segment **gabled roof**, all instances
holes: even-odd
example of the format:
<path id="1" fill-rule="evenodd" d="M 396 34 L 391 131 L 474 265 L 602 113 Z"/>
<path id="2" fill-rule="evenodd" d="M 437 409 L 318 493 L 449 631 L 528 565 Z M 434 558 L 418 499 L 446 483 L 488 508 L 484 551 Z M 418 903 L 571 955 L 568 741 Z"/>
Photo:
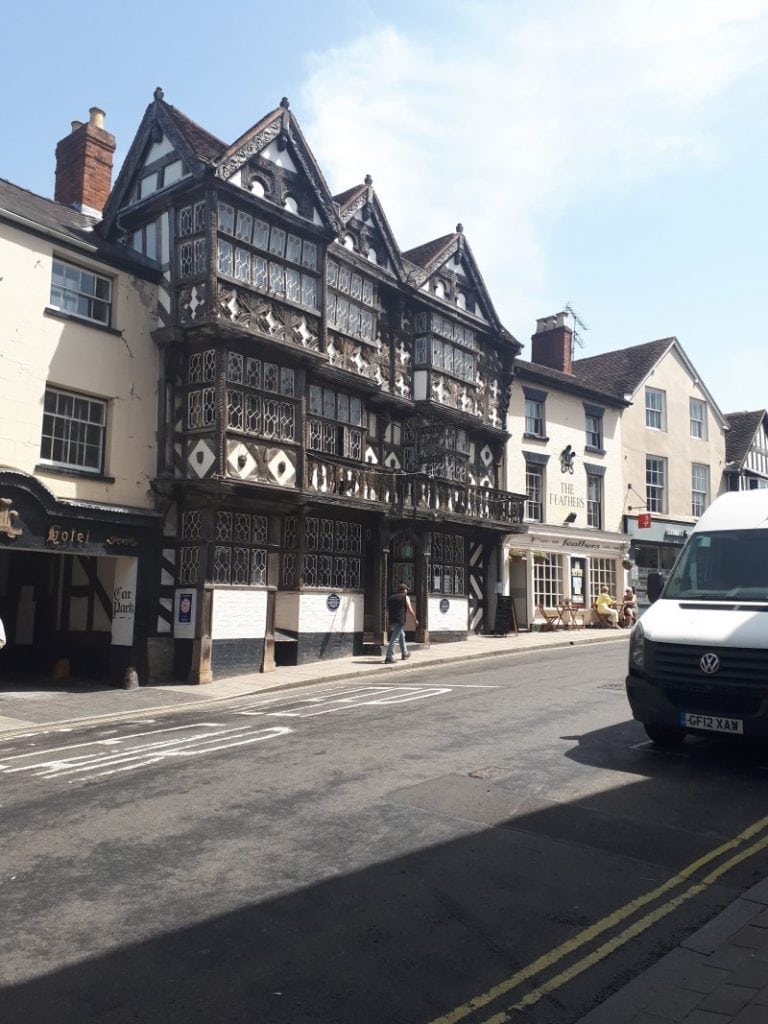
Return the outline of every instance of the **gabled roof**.
<path id="1" fill-rule="evenodd" d="M 61 242 L 90 256 L 153 280 L 157 278 L 159 271 L 157 264 L 125 247 L 111 244 L 93 230 L 99 219 L 91 217 L 62 204 L 35 194 L 0 178 L 0 219 L 22 230 L 48 238 L 54 242 Z"/>
<path id="2" fill-rule="evenodd" d="M 326 224 L 338 232 L 342 227 L 331 193 L 320 168 L 294 116 L 290 113 L 288 100 L 284 97 L 277 108 L 266 115 L 225 150 L 217 159 L 216 176 L 226 181 L 252 157 L 266 149 L 273 140 L 278 139 L 290 144 L 292 152 L 314 192 L 316 202 L 324 217 Z"/>
<path id="3" fill-rule="evenodd" d="M 619 396 L 635 394 L 657 364 L 673 348 L 692 379 L 696 381 L 722 429 L 728 430 L 727 420 L 712 395 L 703 383 L 677 338 L 669 337 L 623 349 L 573 361 L 573 376 L 585 384 L 591 384 Z"/>
<path id="4" fill-rule="evenodd" d="M 106 234 L 110 231 L 119 211 L 125 203 L 125 197 L 141 167 L 146 150 L 155 139 L 159 130 L 168 138 L 191 174 L 200 177 L 213 168 L 218 158 L 226 148 L 226 144 L 198 125 L 179 110 L 165 102 L 163 90 L 156 88 L 153 101 L 146 109 L 136 134 L 113 187 L 103 213 L 102 229 Z"/>
<path id="5" fill-rule="evenodd" d="M 603 390 L 607 393 L 622 397 L 627 394 L 634 394 L 658 362 L 676 342 L 675 338 L 669 337 L 619 350 L 573 361 L 573 375 L 575 379 Z"/>
<path id="6" fill-rule="evenodd" d="M 402 280 L 406 279 L 400 249 L 382 206 L 373 188 L 373 181 L 370 175 L 366 175 L 364 183 L 353 187 L 333 197 L 339 208 L 342 223 L 347 225 L 361 208 L 378 230 L 382 238 L 394 273 Z"/>
<path id="7" fill-rule="evenodd" d="M 759 427 L 764 420 L 768 422 L 768 412 L 763 409 L 750 412 L 742 412 L 725 414 L 730 428 L 726 435 L 726 462 L 733 464 L 734 468 L 741 468 L 749 452 Z"/>
<path id="8" fill-rule="evenodd" d="M 198 160 L 207 163 L 213 163 L 222 155 L 226 148 L 226 144 L 189 118 L 179 110 L 170 104 L 166 104 L 161 100 L 166 111 L 171 119 L 177 127 Z"/>
<path id="9" fill-rule="evenodd" d="M 452 257 L 458 254 L 465 267 L 469 279 L 476 292 L 485 316 L 490 324 L 497 330 L 505 333 L 494 306 L 471 249 L 464 235 L 462 224 L 457 224 L 456 231 L 411 249 L 403 253 L 403 265 L 407 275 L 407 281 L 415 287 L 419 288 L 442 267 Z"/>

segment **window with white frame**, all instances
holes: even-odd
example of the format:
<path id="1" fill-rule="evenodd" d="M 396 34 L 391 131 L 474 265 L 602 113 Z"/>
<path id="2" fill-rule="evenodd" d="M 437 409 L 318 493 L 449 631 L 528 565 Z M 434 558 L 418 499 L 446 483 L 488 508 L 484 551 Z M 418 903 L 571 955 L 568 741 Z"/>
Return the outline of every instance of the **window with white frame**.
<path id="1" fill-rule="evenodd" d="M 112 284 L 111 279 L 54 258 L 52 268 L 50 303 L 52 308 L 90 322 L 111 327 L 112 302 Z"/>
<path id="2" fill-rule="evenodd" d="M 691 485 L 692 491 L 691 516 L 701 516 L 709 503 L 710 475 L 709 466 L 705 464 L 692 463 Z"/>
<path id="3" fill-rule="evenodd" d="M 604 410 L 600 407 L 589 404 L 584 402 L 585 416 L 585 446 L 590 449 L 597 451 L 603 451 L 603 424 Z"/>
<path id="4" fill-rule="evenodd" d="M 594 472 L 590 472 L 587 468 L 587 487 L 586 504 L 587 526 L 597 529 L 602 529 L 603 479 L 602 475 Z"/>
<path id="5" fill-rule="evenodd" d="M 103 468 L 107 405 L 105 401 L 83 395 L 48 387 L 45 392 L 41 447 L 41 459 L 49 464 L 101 473 Z"/>
<path id="6" fill-rule="evenodd" d="M 666 430 L 666 393 L 662 390 L 650 387 L 646 387 L 645 392 L 645 416 L 646 426 L 655 429 L 662 430 Z"/>
<path id="7" fill-rule="evenodd" d="M 544 466 L 527 460 L 526 465 L 526 491 L 525 514 L 526 520 L 534 522 L 543 522 L 543 514 L 544 472 Z"/>
<path id="8" fill-rule="evenodd" d="M 706 403 L 699 399 L 689 398 L 690 420 L 690 435 L 692 438 L 705 440 L 707 437 L 707 414 Z"/>
<path id="9" fill-rule="evenodd" d="M 525 424 L 524 428 L 525 434 L 538 437 L 544 437 L 544 403 L 540 400 L 525 398 Z"/>
<path id="10" fill-rule="evenodd" d="M 533 570 L 533 594 L 534 604 L 546 607 L 556 607 L 564 598 L 563 581 L 563 561 L 561 556 L 548 554 L 544 560 L 534 561 Z"/>
<path id="11" fill-rule="evenodd" d="M 590 559 L 589 572 L 589 579 L 591 599 L 593 602 L 599 593 L 602 586 L 607 586 L 611 596 L 618 597 L 617 590 L 616 559 L 594 557 Z"/>
<path id="12" fill-rule="evenodd" d="M 648 512 L 664 513 L 666 509 L 667 465 L 667 459 L 651 455 L 646 455 L 646 504 Z"/>

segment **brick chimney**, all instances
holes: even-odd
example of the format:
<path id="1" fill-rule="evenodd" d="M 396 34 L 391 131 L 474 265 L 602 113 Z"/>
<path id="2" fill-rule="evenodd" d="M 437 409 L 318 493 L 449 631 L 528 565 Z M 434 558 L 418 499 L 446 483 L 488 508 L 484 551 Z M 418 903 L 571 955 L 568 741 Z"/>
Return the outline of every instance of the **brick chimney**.
<path id="1" fill-rule="evenodd" d="M 115 137 L 104 129 L 104 111 L 92 106 L 88 124 L 73 120 L 71 133 L 59 142 L 56 148 L 56 171 L 55 200 L 91 216 L 100 216 L 110 192 L 113 166 L 113 157 L 116 147 Z"/>
<path id="2" fill-rule="evenodd" d="M 536 364 L 543 365 L 567 374 L 572 374 L 573 350 L 573 330 L 569 322 L 569 316 L 565 311 L 554 315 L 537 320 L 536 332 L 532 337 L 531 361 Z"/>

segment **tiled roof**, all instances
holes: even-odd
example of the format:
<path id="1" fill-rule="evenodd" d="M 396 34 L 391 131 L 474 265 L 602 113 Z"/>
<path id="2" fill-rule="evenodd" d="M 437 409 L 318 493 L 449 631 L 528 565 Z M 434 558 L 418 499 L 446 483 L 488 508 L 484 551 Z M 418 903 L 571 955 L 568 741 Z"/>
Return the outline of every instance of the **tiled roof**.
<path id="1" fill-rule="evenodd" d="M 767 410 L 759 410 L 751 412 L 727 413 L 726 418 L 730 428 L 726 434 L 726 461 L 741 467 L 748 453 L 758 428 L 764 417 L 768 416 Z"/>
<path id="2" fill-rule="evenodd" d="M 341 207 L 342 211 L 346 205 L 359 197 L 362 193 L 367 191 L 368 187 L 366 184 L 359 184 L 338 194 L 333 197 L 334 201 Z"/>
<path id="3" fill-rule="evenodd" d="M 87 246 L 96 257 L 108 262 L 132 269 L 143 276 L 156 277 L 159 271 L 157 264 L 136 253 L 131 249 L 108 242 L 94 229 L 99 221 L 62 204 L 35 194 L 0 178 L 0 220 L 4 211 L 15 218 L 21 218 L 28 223 L 29 229 L 47 232 L 52 231 L 60 235 L 68 236 L 73 245 Z"/>
<path id="4" fill-rule="evenodd" d="M 573 377 L 585 386 L 590 386 L 606 393 L 619 397 L 634 393 L 659 360 L 674 343 L 676 339 L 670 337 L 595 356 L 578 359 L 573 362 Z"/>
<path id="5" fill-rule="evenodd" d="M 454 232 L 406 251 L 403 254 L 404 258 L 425 269 L 430 268 L 457 238 L 458 234 Z"/>
<path id="6" fill-rule="evenodd" d="M 165 103 L 165 108 L 173 120 L 176 126 L 198 158 L 202 161 L 208 163 L 213 163 L 227 148 L 226 144 L 193 121 L 174 106 Z"/>
<path id="7" fill-rule="evenodd" d="M 612 390 L 603 390 L 598 381 L 586 381 L 571 375 L 543 365 L 518 359 L 514 363 L 516 373 L 523 381 L 529 379 L 538 383 L 547 384 L 568 392 L 595 399 L 617 407 L 624 406 L 628 404 L 623 397 L 623 393 L 619 394 Z"/>
<path id="8" fill-rule="evenodd" d="M 0 209 L 22 217 L 32 222 L 36 225 L 71 234 L 77 237 L 93 241 L 92 230 L 98 219 L 81 213 L 69 207 L 37 195 L 6 180 L 0 178 Z"/>

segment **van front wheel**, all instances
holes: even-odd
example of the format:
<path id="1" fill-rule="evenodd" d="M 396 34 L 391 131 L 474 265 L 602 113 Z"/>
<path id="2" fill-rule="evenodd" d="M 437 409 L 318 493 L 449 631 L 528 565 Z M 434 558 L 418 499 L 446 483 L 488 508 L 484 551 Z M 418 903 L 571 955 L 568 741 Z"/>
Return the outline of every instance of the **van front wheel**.
<path id="1" fill-rule="evenodd" d="M 656 746 L 666 748 L 674 748 L 679 746 L 683 743 L 685 736 L 685 732 L 681 729 L 653 722 L 655 723 L 644 723 L 644 728 L 648 737 Z"/>

